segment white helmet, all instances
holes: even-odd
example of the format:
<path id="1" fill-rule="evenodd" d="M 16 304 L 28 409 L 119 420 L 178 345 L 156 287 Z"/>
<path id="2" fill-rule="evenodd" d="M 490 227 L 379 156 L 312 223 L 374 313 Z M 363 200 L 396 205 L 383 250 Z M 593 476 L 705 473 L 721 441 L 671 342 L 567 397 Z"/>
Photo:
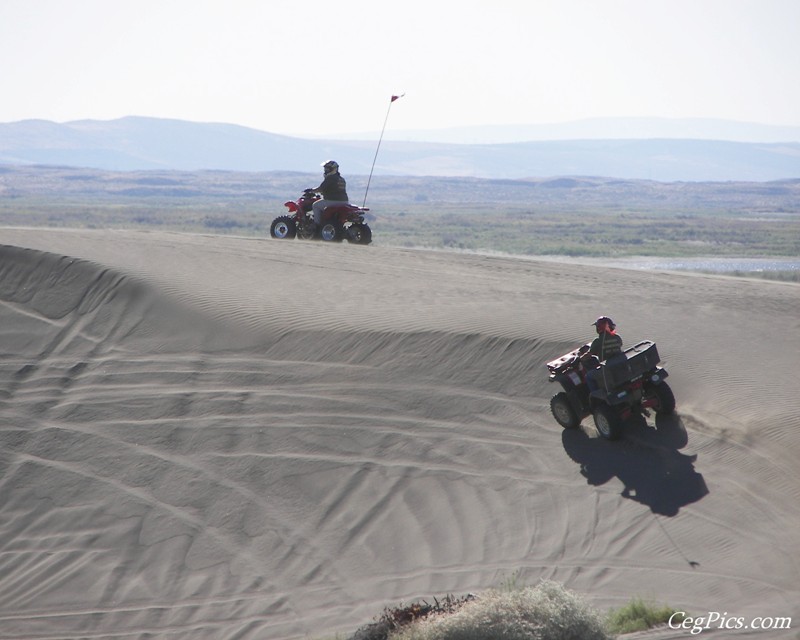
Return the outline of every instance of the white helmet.
<path id="1" fill-rule="evenodd" d="M 338 172 L 339 166 L 337 162 L 333 160 L 327 160 L 321 164 L 324 170 L 324 174 L 327 175 L 333 173 Z"/>

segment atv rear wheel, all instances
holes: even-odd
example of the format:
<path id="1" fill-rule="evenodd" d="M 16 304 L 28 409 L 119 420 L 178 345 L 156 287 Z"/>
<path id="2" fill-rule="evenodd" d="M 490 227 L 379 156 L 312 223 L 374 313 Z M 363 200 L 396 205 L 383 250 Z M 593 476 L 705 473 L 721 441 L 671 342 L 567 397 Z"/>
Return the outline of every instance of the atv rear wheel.
<path id="1" fill-rule="evenodd" d="M 608 440 L 615 440 L 621 438 L 623 423 L 621 417 L 613 408 L 605 404 L 599 404 L 594 408 L 593 415 L 594 421 L 598 434 L 602 437 Z"/>
<path id="2" fill-rule="evenodd" d="M 296 223 L 292 216 L 282 216 L 275 219 L 272 223 L 270 229 L 270 234 L 272 238 L 281 239 L 293 239 L 296 235 Z"/>
<path id="3" fill-rule="evenodd" d="M 310 240 L 314 238 L 316 229 L 314 225 L 310 223 L 305 223 L 298 226 L 297 231 L 297 237 L 302 240 Z"/>
<path id="4" fill-rule="evenodd" d="M 337 222 L 327 222 L 320 228 L 320 239 L 326 242 L 340 242 L 343 238 L 343 227 Z"/>
<path id="5" fill-rule="evenodd" d="M 564 428 L 570 429 L 577 428 L 581 421 L 569 401 L 567 394 L 563 391 L 556 394 L 551 398 L 550 405 L 552 414 L 556 421 Z"/>
<path id="6" fill-rule="evenodd" d="M 364 223 L 353 223 L 347 231 L 347 240 L 352 243 L 365 245 L 371 243 L 372 239 L 372 233 L 370 227 Z"/>
<path id="7" fill-rule="evenodd" d="M 669 415 L 674 412 L 676 403 L 674 395 L 671 389 L 667 383 L 663 381 L 656 385 L 651 385 L 646 394 L 656 397 L 657 403 L 653 408 L 658 415 Z"/>

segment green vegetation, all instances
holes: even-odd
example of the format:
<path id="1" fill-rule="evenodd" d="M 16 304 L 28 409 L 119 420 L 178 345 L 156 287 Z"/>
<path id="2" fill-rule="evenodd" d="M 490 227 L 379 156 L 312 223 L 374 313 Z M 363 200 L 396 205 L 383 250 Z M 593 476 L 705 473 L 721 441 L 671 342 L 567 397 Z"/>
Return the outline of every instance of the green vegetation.
<path id="1" fill-rule="evenodd" d="M 606 628 L 611 632 L 617 634 L 623 634 L 646 630 L 659 625 L 667 624 L 671 617 L 674 622 L 681 622 L 684 617 L 669 606 L 660 606 L 652 602 L 638 598 L 634 598 L 626 605 L 618 609 L 610 610 L 606 620 Z"/>
<path id="2" fill-rule="evenodd" d="M 594 211 L 551 213 L 500 211 L 491 213 L 463 210 L 459 212 L 419 215 L 411 213 L 380 217 L 381 243 L 403 246 L 420 246 L 469 250 L 491 250 L 524 255 L 549 255 L 599 257 L 647 256 L 656 257 L 695 257 L 800 256 L 800 215 L 776 217 L 769 219 L 745 219 L 711 212 L 689 216 L 683 215 L 611 213 Z"/>
<path id="3" fill-rule="evenodd" d="M 734 277 L 747 278 L 756 278 L 785 282 L 800 283 L 800 271 L 784 270 L 756 271 L 750 271 L 734 270 L 726 274 Z M 714 273 L 707 271 L 707 273 Z"/>
<path id="4" fill-rule="evenodd" d="M 511 254 L 609 258 L 632 256 L 661 257 L 800 257 L 800 179 L 765 183 L 664 183 L 596 178 L 574 178 L 515 180 L 486 180 L 462 178 L 375 177 L 369 194 L 375 245 L 500 252 Z M 299 173 L 185 172 L 114 172 L 58 167 L 0 167 L 0 226 L 151 229 L 267 237 L 272 219 L 287 212 L 282 203 L 298 196 L 302 188 L 318 182 L 319 176 Z M 364 176 L 353 176 L 347 182 L 352 201 L 358 203 L 365 186 Z M 791 273 L 777 277 L 793 281 Z"/>

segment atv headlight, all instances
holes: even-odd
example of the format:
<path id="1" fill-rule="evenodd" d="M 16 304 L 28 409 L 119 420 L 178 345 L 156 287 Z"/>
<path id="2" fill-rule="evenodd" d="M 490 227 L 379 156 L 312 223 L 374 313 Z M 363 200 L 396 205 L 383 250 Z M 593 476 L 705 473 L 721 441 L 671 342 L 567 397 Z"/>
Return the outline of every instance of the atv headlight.
<path id="1" fill-rule="evenodd" d="M 660 380 L 660 378 L 658 374 L 653 374 L 651 377 L 651 381 L 655 383 L 658 383 Z"/>

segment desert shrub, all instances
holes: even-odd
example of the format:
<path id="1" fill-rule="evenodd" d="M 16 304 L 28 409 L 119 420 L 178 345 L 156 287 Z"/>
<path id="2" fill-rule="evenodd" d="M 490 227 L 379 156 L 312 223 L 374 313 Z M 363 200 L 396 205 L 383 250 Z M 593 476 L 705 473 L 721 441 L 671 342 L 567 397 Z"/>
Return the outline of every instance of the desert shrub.
<path id="1" fill-rule="evenodd" d="M 391 637 L 393 632 L 418 620 L 427 616 L 433 615 L 452 614 L 465 604 L 475 598 L 473 594 L 459 598 L 449 595 L 440 601 L 434 597 L 434 604 L 423 601 L 385 609 L 381 616 L 377 618 L 375 622 L 360 628 L 353 636 L 351 640 L 387 640 Z"/>
<path id="2" fill-rule="evenodd" d="M 489 638 L 502 638 L 506 640 L 607 640 L 611 637 L 606 632 L 600 615 L 582 599 L 555 582 L 543 582 L 537 586 L 514 590 L 491 590 L 466 603 L 453 613 L 422 618 L 390 635 L 390 640 L 485 640 Z"/>
<path id="3" fill-rule="evenodd" d="M 613 609 L 607 614 L 606 627 L 613 633 L 622 634 L 645 630 L 668 622 L 671 616 L 675 613 L 675 609 L 667 606 L 659 606 L 651 602 L 645 601 L 640 598 L 634 598 L 626 605 L 617 609 Z"/>

